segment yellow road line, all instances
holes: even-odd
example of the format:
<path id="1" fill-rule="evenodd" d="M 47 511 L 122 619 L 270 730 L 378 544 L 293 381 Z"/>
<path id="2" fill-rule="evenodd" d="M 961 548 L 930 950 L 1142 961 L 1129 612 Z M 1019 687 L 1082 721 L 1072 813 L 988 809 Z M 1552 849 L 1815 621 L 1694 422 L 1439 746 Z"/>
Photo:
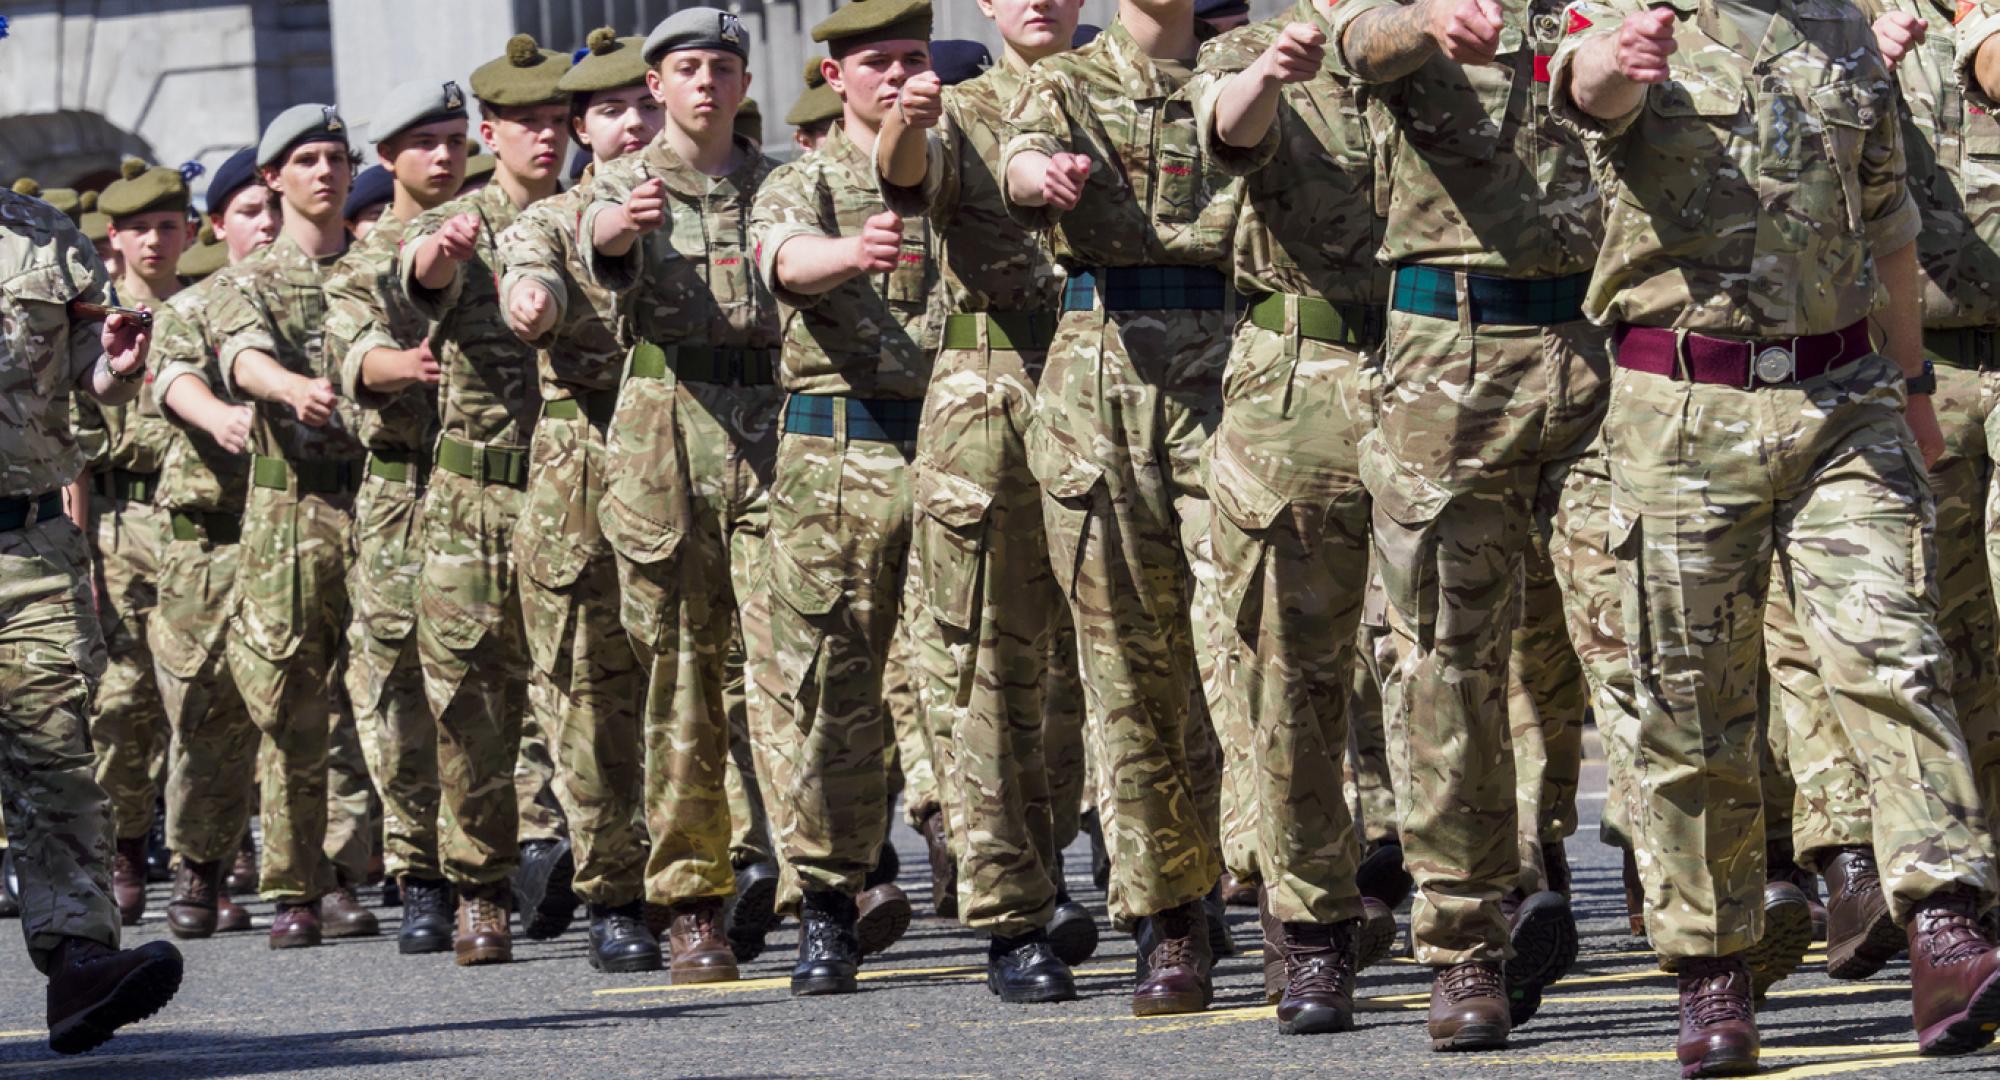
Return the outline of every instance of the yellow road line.
<path id="1" fill-rule="evenodd" d="M 591 992 L 596 996 L 700 992 L 729 994 L 789 988 L 789 976 L 780 976 L 718 983 L 676 985 L 666 984 L 598 989 Z M 860 971 L 857 976 L 859 981 L 866 982 L 899 978 L 920 978 L 936 982 L 956 982 L 983 979 L 986 971 L 985 966 L 951 966 L 912 968 L 883 968 Z M 1093 976 L 1131 970 L 1128 965 L 1098 965 L 1074 969 L 1073 974 L 1080 976 Z"/>

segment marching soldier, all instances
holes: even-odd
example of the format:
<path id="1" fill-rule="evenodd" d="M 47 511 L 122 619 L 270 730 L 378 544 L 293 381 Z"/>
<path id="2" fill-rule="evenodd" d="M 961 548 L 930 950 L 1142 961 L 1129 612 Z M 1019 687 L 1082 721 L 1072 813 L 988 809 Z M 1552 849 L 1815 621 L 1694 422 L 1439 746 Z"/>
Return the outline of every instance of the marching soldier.
<path id="1" fill-rule="evenodd" d="M 1937 623 L 1927 465 L 1945 449 L 1933 403 L 1935 376 L 1923 359 L 1917 245 L 1923 217 L 1909 191 L 1894 92 L 1865 16 L 1853 6 L 1809 0 L 1761 9 L 1724 8 L 1710 0 L 1573 7 L 1551 70 L 1557 115 L 1591 142 L 1608 184 L 1607 238 L 1586 303 L 1594 320 L 1615 328 L 1616 374 L 1604 438 L 1614 483 L 1614 525 L 1640 719 L 1638 843 L 1651 941 L 1677 968 L 1681 997 L 1680 1061 L 1686 1076 L 1754 1071 L 1759 1047 L 1745 952 L 1759 935 L 1763 835 L 1755 743 L 1761 630 L 1774 559 L 1873 794 L 1875 848 L 1892 914 L 1906 929 L 1919 1052 L 1966 1053 L 1990 1042 L 2000 998 L 2000 954 L 1976 920 L 1994 902 L 1995 862 L 1947 685 L 1951 662 Z M 1862 313 L 1874 310 L 1884 335 L 1878 350 Z"/>
<path id="2" fill-rule="evenodd" d="M 259 735 L 228 666 L 224 644 L 235 594 L 255 409 L 233 397 L 219 367 L 208 307 L 219 283 L 212 277 L 178 294 L 156 314 L 156 376 L 153 386 L 163 414 L 176 430 L 163 461 L 159 504 L 169 513 L 170 536 L 161 559 L 157 616 L 148 628 L 161 694 L 172 730 L 167 776 L 167 841 L 178 857 L 167 919 L 169 932 L 190 939 L 250 928 L 250 915 L 231 900 L 222 880 L 248 827 L 257 789 L 256 763 Z M 210 211 L 204 233 L 214 237 L 231 265 L 253 258 L 277 237 L 280 225 L 279 197 L 258 178 L 253 147 L 232 154 L 212 175 L 205 196 Z"/>

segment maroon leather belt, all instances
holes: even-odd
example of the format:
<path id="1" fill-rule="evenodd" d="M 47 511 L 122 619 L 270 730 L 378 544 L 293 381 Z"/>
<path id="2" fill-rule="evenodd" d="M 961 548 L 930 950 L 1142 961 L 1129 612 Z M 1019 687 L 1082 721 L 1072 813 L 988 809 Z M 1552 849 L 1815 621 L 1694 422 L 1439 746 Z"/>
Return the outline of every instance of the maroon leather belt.
<path id="1" fill-rule="evenodd" d="M 1625 369 L 1702 383 L 1753 389 L 1792 385 L 1815 378 L 1867 355 L 1873 350 L 1865 319 L 1835 332 L 1784 339 L 1753 341 L 1716 337 L 1690 332 L 1683 335 L 1671 329 L 1622 325 L 1613 334 L 1614 363 Z"/>

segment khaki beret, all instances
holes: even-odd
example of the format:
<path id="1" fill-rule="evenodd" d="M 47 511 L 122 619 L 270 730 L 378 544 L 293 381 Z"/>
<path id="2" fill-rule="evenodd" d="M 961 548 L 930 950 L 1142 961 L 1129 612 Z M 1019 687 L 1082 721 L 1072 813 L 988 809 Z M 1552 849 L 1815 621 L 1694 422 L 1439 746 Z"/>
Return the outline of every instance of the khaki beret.
<path id="1" fill-rule="evenodd" d="M 43 189 L 35 179 L 24 177 L 15 181 L 11 189 L 16 193 L 44 201 L 76 222 L 81 217 L 80 196 L 75 190 L 66 188 Z"/>
<path id="2" fill-rule="evenodd" d="M 844 104 L 842 98 L 829 86 L 823 83 L 804 91 L 785 118 L 785 123 L 794 127 L 802 127 L 840 118 L 844 115 Z"/>
<path id="3" fill-rule="evenodd" d="M 149 167 L 140 159 L 128 158 L 122 163 L 120 180 L 109 185 L 99 196 L 98 209 L 115 220 L 150 212 L 169 211 L 185 212 L 191 206 L 191 196 L 185 180 L 179 170 L 162 166 Z"/>
<path id="4" fill-rule="evenodd" d="M 814 27 L 811 33 L 813 41 L 830 44 L 836 54 L 877 42 L 897 40 L 928 41 L 932 32 L 933 16 L 931 0 L 851 0 Z"/>
<path id="5" fill-rule="evenodd" d="M 481 150 L 468 156 L 462 190 L 466 190 L 487 182 L 495 171 L 497 159 L 491 154 Z"/>
<path id="6" fill-rule="evenodd" d="M 656 64 L 661 57 L 671 52 L 695 49 L 715 50 L 734 53 L 747 62 L 749 55 L 749 36 L 741 20 L 735 14 L 713 7 L 694 7 L 681 10 L 659 23 L 646 39 L 644 45 L 644 58 L 648 64 Z"/>
<path id="7" fill-rule="evenodd" d="M 603 27 L 591 32 L 587 39 L 587 52 L 558 80 L 557 89 L 570 94 L 584 94 L 630 87 L 644 83 L 648 67 L 643 55 L 645 39 L 637 37 L 618 37 L 614 29 Z"/>
<path id="8" fill-rule="evenodd" d="M 223 268 L 228 262 L 228 248 L 218 238 L 210 225 L 204 224 L 200 230 L 198 243 L 184 252 L 177 265 L 176 274 L 190 281 L 198 281 Z"/>
<path id="9" fill-rule="evenodd" d="M 763 135 L 763 120 L 760 107 L 755 99 L 747 98 L 741 103 L 734 122 L 734 132 L 751 140 L 761 142 Z"/>
<path id="10" fill-rule="evenodd" d="M 810 90 L 825 85 L 826 81 L 823 65 L 827 58 L 823 56 L 813 56 L 806 61 L 803 75 L 806 88 Z"/>
<path id="11" fill-rule="evenodd" d="M 412 128 L 436 122 L 468 119 L 466 96 L 455 81 L 414 81 L 401 84 L 391 90 L 377 110 L 374 120 L 367 125 L 367 135 L 370 143 L 380 143 Z"/>
<path id="12" fill-rule="evenodd" d="M 348 147 L 348 128 L 334 106 L 314 103 L 293 106 L 281 112 L 266 129 L 258 145 L 257 164 L 261 167 L 279 166 L 293 149 L 301 145 L 320 142 L 334 142 Z"/>
<path id="13" fill-rule="evenodd" d="M 561 77 L 570 69 L 570 58 L 564 54 L 540 48 L 533 35 L 517 34 L 508 41 L 505 54 L 478 68 L 471 77 L 472 95 L 485 104 L 502 107 L 540 105 L 561 101 L 565 94 L 557 87 Z"/>

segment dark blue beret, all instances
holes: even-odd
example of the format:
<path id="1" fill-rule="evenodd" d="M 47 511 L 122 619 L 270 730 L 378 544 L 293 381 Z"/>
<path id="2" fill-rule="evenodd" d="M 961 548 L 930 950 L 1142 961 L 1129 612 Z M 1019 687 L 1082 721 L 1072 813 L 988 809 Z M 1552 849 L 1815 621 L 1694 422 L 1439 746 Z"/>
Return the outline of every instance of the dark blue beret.
<path id="1" fill-rule="evenodd" d="M 944 85 L 956 85 L 977 77 L 992 67 L 993 60 L 988 48 L 980 42 L 960 39 L 939 39 L 930 42 L 931 65 Z"/>
<path id="2" fill-rule="evenodd" d="M 215 170 L 205 194 L 206 204 L 210 214 L 220 214 L 234 195 L 246 187 L 261 182 L 256 165 L 256 152 L 254 148 L 245 148 L 233 154 Z"/>
<path id="3" fill-rule="evenodd" d="M 343 217 L 352 220 L 370 207 L 392 201 L 394 194 L 393 173 L 379 164 L 363 170 L 355 178 L 343 210 Z"/>

